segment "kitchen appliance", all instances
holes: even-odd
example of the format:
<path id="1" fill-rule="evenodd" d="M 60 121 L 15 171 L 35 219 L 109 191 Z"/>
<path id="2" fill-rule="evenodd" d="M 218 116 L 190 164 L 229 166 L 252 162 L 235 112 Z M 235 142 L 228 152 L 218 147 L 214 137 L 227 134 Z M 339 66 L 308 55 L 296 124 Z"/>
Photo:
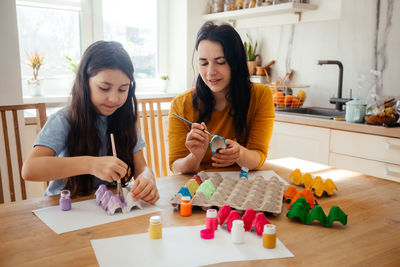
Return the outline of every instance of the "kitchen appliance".
<path id="1" fill-rule="evenodd" d="M 346 102 L 346 111 L 345 116 L 346 122 L 355 123 L 360 123 L 364 122 L 364 116 L 366 112 L 366 103 L 357 98 L 354 98 L 353 100 Z"/>

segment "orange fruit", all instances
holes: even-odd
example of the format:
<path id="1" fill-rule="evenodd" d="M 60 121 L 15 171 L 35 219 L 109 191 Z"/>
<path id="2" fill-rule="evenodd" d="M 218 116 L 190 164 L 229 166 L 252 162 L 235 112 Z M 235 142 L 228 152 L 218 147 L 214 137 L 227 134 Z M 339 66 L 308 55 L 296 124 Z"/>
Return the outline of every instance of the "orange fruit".
<path id="1" fill-rule="evenodd" d="M 283 92 L 280 92 L 278 91 L 273 94 L 273 98 L 274 106 L 277 106 L 278 104 L 279 107 L 284 106 L 284 100 L 285 96 L 284 96 Z"/>
<path id="2" fill-rule="evenodd" d="M 292 107 L 293 108 L 298 108 L 300 103 L 300 101 L 298 97 L 296 95 L 294 98 L 293 96 Z"/>
<path id="3" fill-rule="evenodd" d="M 284 99 L 284 106 L 286 107 L 290 107 L 292 105 L 293 97 L 292 95 L 286 95 Z"/>

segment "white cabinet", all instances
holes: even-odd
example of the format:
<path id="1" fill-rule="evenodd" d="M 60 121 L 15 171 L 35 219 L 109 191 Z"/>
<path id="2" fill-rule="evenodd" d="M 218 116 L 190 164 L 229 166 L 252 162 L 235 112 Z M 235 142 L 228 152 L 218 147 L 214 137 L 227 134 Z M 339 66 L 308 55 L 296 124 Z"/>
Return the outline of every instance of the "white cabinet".
<path id="1" fill-rule="evenodd" d="M 329 161 L 329 149 L 330 129 L 281 122 L 275 121 L 273 134 L 268 154 L 268 159 L 274 159 L 286 157 L 294 157 L 328 165 Z"/>
<path id="2" fill-rule="evenodd" d="M 331 130 L 329 165 L 337 167 L 351 170 L 378 177 L 400 182 L 400 139 L 388 137 L 379 136 L 335 130 Z"/>
<path id="3" fill-rule="evenodd" d="M 268 154 L 268 159 L 274 159 L 286 157 L 294 157 L 328 165 L 334 167 L 350 170 L 377 177 L 400 182 L 400 138 L 389 137 L 345 131 L 305 125 L 275 121 L 273 134 Z"/>

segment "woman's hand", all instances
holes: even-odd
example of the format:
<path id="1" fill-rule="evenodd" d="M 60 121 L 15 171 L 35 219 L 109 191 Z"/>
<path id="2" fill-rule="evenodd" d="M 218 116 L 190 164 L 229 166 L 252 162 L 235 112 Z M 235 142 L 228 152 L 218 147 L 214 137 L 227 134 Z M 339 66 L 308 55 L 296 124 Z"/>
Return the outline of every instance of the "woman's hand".
<path id="1" fill-rule="evenodd" d="M 197 123 L 193 123 L 192 126 L 191 130 L 187 135 L 185 143 L 185 145 L 188 149 L 196 158 L 201 160 L 204 156 L 208 148 L 208 134 L 203 131 L 206 130 L 206 126 L 204 122 L 200 123 L 202 124 Z"/>
<path id="2" fill-rule="evenodd" d="M 159 199 L 159 195 L 154 175 L 150 172 L 145 171 L 136 177 L 136 178 L 133 186 L 131 190 L 132 196 L 135 202 L 136 201 L 140 199 L 141 199 L 152 204 L 153 204 Z"/>
<path id="3" fill-rule="evenodd" d="M 127 173 L 128 165 L 124 162 L 116 157 L 112 156 L 104 156 L 100 157 L 91 157 L 91 174 L 105 181 L 112 182 L 120 179 L 124 177 Z"/>
<path id="4" fill-rule="evenodd" d="M 214 162 L 212 165 L 214 167 L 226 167 L 232 165 L 238 161 L 240 159 L 241 151 L 242 146 L 236 142 L 232 140 L 228 139 L 225 140 L 227 147 L 227 149 L 221 149 L 211 157 Z"/>

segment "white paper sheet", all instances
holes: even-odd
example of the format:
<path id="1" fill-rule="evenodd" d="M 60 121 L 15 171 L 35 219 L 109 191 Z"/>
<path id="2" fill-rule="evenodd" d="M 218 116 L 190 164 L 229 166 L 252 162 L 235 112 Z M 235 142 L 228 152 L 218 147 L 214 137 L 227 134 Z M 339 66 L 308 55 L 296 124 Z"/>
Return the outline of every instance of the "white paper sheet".
<path id="1" fill-rule="evenodd" d="M 257 176 L 261 176 L 265 178 L 266 179 L 268 179 L 274 176 L 276 176 L 280 181 L 286 185 L 290 185 L 286 181 L 273 171 L 249 171 L 248 174 L 248 180 L 253 179 Z M 235 177 L 239 178 L 240 174 L 240 171 L 229 171 L 225 172 L 207 172 L 207 174 L 212 175 L 213 173 L 217 173 L 221 175 L 223 178 L 228 176 L 231 177 Z"/>
<path id="2" fill-rule="evenodd" d="M 194 226 L 163 228 L 163 235 L 162 239 L 150 239 L 148 233 L 129 235 L 111 238 L 91 240 L 92 245 L 99 265 L 103 267 L 112 266 L 195 266 L 213 264 L 224 262 L 280 258 L 295 257 L 277 238 L 276 249 L 267 249 L 262 246 L 262 238 L 257 236 L 255 232 L 245 232 L 245 242 L 241 244 L 233 244 L 231 241 L 231 234 L 225 229 L 218 229 L 215 233 L 215 239 L 205 240 L 200 238 L 200 230 L 206 227 L 203 225 Z"/>
<path id="3" fill-rule="evenodd" d="M 33 211 L 39 219 L 43 221 L 48 227 L 58 234 L 72 231 L 108 223 L 143 215 L 154 212 L 161 211 L 161 209 L 157 207 L 142 201 L 141 202 L 143 209 L 133 208 L 131 212 L 125 213 L 117 213 L 111 216 L 107 215 L 105 211 L 98 205 L 94 199 L 84 201 L 72 203 L 72 209 L 68 211 L 62 211 L 59 206 L 53 206 L 40 209 Z"/>

